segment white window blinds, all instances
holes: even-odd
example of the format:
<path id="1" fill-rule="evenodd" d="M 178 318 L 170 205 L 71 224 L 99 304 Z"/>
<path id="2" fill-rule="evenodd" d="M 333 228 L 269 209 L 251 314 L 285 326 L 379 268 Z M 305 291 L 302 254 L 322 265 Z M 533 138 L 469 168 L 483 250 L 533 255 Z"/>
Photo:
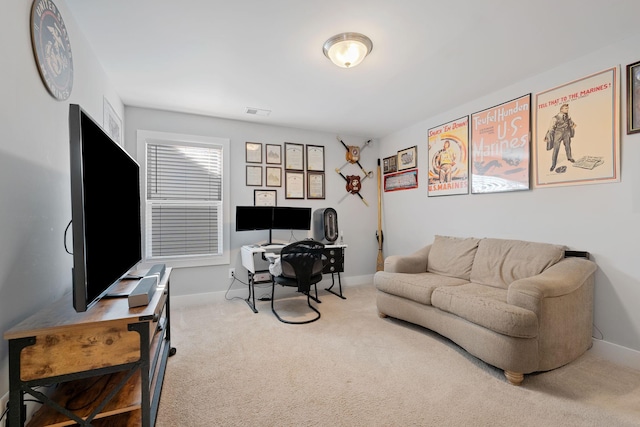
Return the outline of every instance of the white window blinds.
<path id="1" fill-rule="evenodd" d="M 171 144 L 159 143 L 148 143 L 146 149 L 146 167 L 147 241 L 146 249 L 148 259 L 163 257 L 181 257 L 218 255 L 222 253 L 222 164 L 222 146 L 201 146 L 172 142 Z"/>

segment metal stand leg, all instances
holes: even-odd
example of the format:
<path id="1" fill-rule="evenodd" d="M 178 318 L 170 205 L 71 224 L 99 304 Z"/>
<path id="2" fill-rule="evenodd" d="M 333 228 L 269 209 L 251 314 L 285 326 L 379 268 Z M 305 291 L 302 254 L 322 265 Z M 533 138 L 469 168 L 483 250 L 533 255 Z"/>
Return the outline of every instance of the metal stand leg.
<path id="1" fill-rule="evenodd" d="M 325 290 L 343 299 L 347 299 L 342 294 L 341 280 L 339 271 L 335 273 L 331 273 L 332 277 L 332 284 L 329 288 L 325 288 Z M 338 277 L 339 290 L 339 294 L 333 291 L 332 289 L 335 284 L 335 277 L 336 273 Z"/>
<path id="2" fill-rule="evenodd" d="M 248 274 L 248 278 L 249 286 L 248 284 L 249 291 L 249 295 L 247 299 L 245 299 L 247 305 L 251 308 L 254 313 L 258 313 L 258 310 L 256 309 L 255 302 L 255 297 L 254 278 L 254 274 L 249 271 Z"/>

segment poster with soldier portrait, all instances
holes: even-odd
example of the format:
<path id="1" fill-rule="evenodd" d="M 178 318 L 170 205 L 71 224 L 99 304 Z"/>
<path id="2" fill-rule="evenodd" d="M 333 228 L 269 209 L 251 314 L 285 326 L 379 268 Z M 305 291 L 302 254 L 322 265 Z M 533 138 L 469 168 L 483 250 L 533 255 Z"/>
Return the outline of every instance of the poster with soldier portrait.
<path id="1" fill-rule="evenodd" d="M 468 164 L 468 135 L 469 131 L 468 116 L 461 118 L 428 130 L 428 159 L 429 163 L 427 196 L 434 196 L 468 194 L 468 179 L 469 175 Z"/>
<path id="2" fill-rule="evenodd" d="M 534 167 L 536 187 L 592 184 L 619 181 L 620 158 L 619 135 L 619 71 L 616 66 L 537 94 L 534 107 Z"/>

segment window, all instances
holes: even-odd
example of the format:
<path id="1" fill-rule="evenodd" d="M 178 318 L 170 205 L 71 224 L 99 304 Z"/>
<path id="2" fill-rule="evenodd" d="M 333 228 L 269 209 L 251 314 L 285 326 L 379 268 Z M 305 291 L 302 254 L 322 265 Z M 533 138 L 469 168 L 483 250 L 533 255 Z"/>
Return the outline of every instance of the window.
<path id="1" fill-rule="evenodd" d="M 143 240 L 144 260 L 150 263 L 164 263 L 179 267 L 222 264 L 229 264 L 229 232 L 228 228 L 229 208 L 225 202 L 229 181 L 226 177 L 225 154 L 229 148 L 229 139 L 144 131 L 138 131 L 138 156 L 141 166 L 142 194 Z"/>

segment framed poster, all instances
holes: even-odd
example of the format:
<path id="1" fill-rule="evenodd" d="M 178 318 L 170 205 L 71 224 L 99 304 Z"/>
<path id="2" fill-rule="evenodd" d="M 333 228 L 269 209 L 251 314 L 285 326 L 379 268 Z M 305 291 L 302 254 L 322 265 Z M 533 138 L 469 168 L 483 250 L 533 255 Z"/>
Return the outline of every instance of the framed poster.
<path id="1" fill-rule="evenodd" d="M 282 146 L 275 144 L 266 144 L 266 164 L 282 164 Z"/>
<path id="2" fill-rule="evenodd" d="M 399 171 L 414 168 L 417 166 L 417 145 L 397 152 L 397 170 Z"/>
<path id="3" fill-rule="evenodd" d="M 246 166 L 246 186 L 262 186 L 262 166 Z"/>
<path id="4" fill-rule="evenodd" d="M 307 199 L 325 199 L 325 176 L 324 172 L 318 172 L 309 171 L 307 174 Z"/>
<path id="5" fill-rule="evenodd" d="M 631 134 L 640 132 L 640 61 L 635 63 L 627 65 L 626 69 L 627 79 L 627 134 Z"/>
<path id="6" fill-rule="evenodd" d="M 304 148 L 303 144 L 289 143 L 285 143 L 285 169 L 290 170 L 298 170 L 300 171 L 304 170 Z"/>
<path id="7" fill-rule="evenodd" d="M 468 136 L 469 132 L 468 121 L 468 115 L 441 125 L 428 130 L 428 158 L 429 162 L 427 196 L 438 196 L 464 194 L 468 194 L 469 189 L 468 180 L 469 175 L 468 162 Z"/>
<path id="8" fill-rule="evenodd" d="M 304 199 L 304 172 L 285 171 L 285 197 L 288 199 Z"/>
<path id="9" fill-rule="evenodd" d="M 471 194 L 490 193 L 526 190 L 530 189 L 530 142 L 531 94 L 527 94 L 518 98 L 484 110 L 471 115 Z"/>
<path id="10" fill-rule="evenodd" d="M 259 190 L 255 189 L 254 192 L 254 206 L 276 206 L 277 200 L 277 190 Z"/>
<path id="11" fill-rule="evenodd" d="M 324 146 L 310 145 L 306 145 L 307 171 L 324 171 Z"/>
<path id="12" fill-rule="evenodd" d="M 390 156 L 383 159 L 383 173 L 385 174 L 392 173 L 397 171 L 397 153 L 396 155 Z"/>
<path id="13" fill-rule="evenodd" d="M 246 142 L 245 146 L 246 162 L 249 163 L 262 163 L 262 143 Z"/>
<path id="14" fill-rule="evenodd" d="M 266 187 L 281 187 L 282 168 L 278 167 L 274 167 L 266 166 Z"/>
<path id="15" fill-rule="evenodd" d="M 385 192 L 418 188 L 418 169 L 414 169 L 403 172 L 392 173 L 385 175 L 384 180 L 384 190 Z"/>
<path id="16" fill-rule="evenodd" d="M 537 94 L 534 105 L 535 122 L 533 143 L 535 186 L 540 187 L 594 184 L 620 181 L 619 96 L 618 67 L 613 67 Z"/>

